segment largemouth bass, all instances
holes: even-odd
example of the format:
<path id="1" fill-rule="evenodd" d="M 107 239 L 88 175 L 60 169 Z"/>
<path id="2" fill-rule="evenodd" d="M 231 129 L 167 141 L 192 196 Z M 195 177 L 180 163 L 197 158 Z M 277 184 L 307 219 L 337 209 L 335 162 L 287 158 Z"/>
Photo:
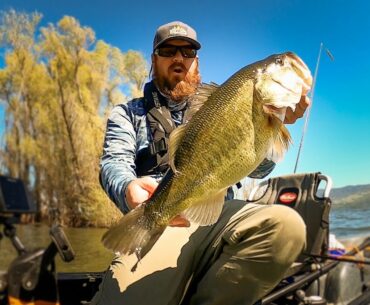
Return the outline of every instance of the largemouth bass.
<path id="1" fill-rule="evenodd" d="M 166 174 L 151 198 L 124 216 L 119 223 L 108 230 L 104 235 L 102 241 L 106 247 L 122 254 L 134 253 L 142 257 L 150 250 L 172 219 L 180 213 L 190 221 L 202 225 L 210 225 L 216 222 L 221 212 L 227 188 L 247 176 L 266 158 L 283 156 L 290 143 L 290 135 L 283 123 L 286 108 L 290 107 L 294 110 L 295 106 L 311 87 L 312 79 L 310 71 L 301 59 L 293 53 L 289 52 L 271 56 L 263 60 L 247 66 L 238 71 L 220 86 L 212 84 L 202 86 L 194 96 L 191 107 L 201 107 L 188 123 L 177 128 L 170 136 L 169 147 L 170 170 Z"/>

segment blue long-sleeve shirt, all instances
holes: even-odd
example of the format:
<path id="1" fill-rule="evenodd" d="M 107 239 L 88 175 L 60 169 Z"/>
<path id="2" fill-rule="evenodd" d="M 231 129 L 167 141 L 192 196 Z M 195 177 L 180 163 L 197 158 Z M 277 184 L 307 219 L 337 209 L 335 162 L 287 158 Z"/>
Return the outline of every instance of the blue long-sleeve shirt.
<path id="1" fill-rule="evenodd" d="M 126 188 L 131 181 L 137 178 L 136 172 L 135 159 L 139 151 L 149 146 L 152 139 L 150 128 L 146 118 L 147 112 L 144 106 L 144 98 L 132 100 L 126 104 L 121 104 L 114 107 L 109 116 L 107 123 L 103 152 L 100 163 L 100 177 L 102 186 L 109 197 L 123 213 L 127 213 L 130 209 L 126 201 L 125 196 Z M 262 178 L 268 175 L 275 167 L 275 163 L 269 160 L 265 159 L 254 172 L 248 176 L 252 178 Z M 182 124 L 183 110 L 173 109 L 170 108 L 171 115 L 176 125 Z M 160 175 L 153 178 L 161 179 Z"/>

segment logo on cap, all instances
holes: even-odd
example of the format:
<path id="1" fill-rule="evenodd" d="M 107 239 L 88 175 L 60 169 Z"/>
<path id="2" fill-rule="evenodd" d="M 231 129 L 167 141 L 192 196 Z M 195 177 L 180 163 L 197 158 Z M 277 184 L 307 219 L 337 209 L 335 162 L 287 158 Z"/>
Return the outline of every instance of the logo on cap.
<path id="1" fill-rule="evenodd" d="M 174 26 L 174 27 L 170 29 L 169 33 L 171 34 L 169 35 L 180 36 L 187 36 L 187 30 L 182 27 L 178 25 Z"/>

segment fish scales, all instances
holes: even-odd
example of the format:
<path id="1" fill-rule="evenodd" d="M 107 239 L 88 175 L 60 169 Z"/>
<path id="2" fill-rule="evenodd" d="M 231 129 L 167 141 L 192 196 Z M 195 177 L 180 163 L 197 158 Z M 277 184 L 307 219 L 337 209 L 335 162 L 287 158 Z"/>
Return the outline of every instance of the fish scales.
<path id="1" fill-rule="evenodd" d="M 172 188 L 173 197 L 177 198 L 176 206 L 180 199 L 178 188 L 189 190 L 182 205 L 177 208 L 181 209 L 186 208 L 186 204 L 191 202 L 196 195 L 200 193 L 216 191 L 229 185 L 243 178 L 245 174 L 252 171 L 265 157 L 260 154 L 256 154 L 255 149 L 261 149 L 255 145 L 255 136 L 253 120 L 253 81 L 243 82 L 243 76 L 232 78 L 222 86 L 223 90 L 216 91 L 205 104 L 195 115 L 193 120 L 197 123 L 190 125 L 176 154 L 176 168 L 184 179 L 177 179 Z M 165 204 L 169 205 L 172 197 L 170 192 Z M 189 184 L 189 177 L 200 177 Z M 237 105 L 238 115 L 233 116 L 235 105 Z M 233 124 L 225 124 L 231 116 Z M 224 102 L 230 99 L 234 100 L 230 103 Z M 188 147 L 198 148 L 189 151 Z M 248 71 L 241 71 L 245 73 L 251 74 Z M 258 141 L 259 144 L 267 141 Z M 254 108 L 257 113 L 259 108 Z M 222 137 L 219 136 L 222 130 Z"/>

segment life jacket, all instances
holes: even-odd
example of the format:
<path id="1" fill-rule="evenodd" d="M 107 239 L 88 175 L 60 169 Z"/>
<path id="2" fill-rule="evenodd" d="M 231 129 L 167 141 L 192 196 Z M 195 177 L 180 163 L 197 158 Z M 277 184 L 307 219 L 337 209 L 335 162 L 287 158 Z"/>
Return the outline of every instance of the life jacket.
<path id="1" fill-rule="evenodd" d="M 168 143 L 171 132 L 177 127 L 167 106 L 167 101 L 161 94 L 156 87 L 153 82 L 148 82 L 144 88 L 144 107 L 147 113 L 147 121 L 150 127 L 151 139 L 149 146 L 139 151 L 135 160 L 136 168 L 136 172 L 138 176 L 164 174 L 167 170 L 169 166 L 168 155 Z M 189 107 L 189 103 L 185 108 L 182 120 L 184 123 L 188 122 L 197 110 L 197 109 Z"/>

